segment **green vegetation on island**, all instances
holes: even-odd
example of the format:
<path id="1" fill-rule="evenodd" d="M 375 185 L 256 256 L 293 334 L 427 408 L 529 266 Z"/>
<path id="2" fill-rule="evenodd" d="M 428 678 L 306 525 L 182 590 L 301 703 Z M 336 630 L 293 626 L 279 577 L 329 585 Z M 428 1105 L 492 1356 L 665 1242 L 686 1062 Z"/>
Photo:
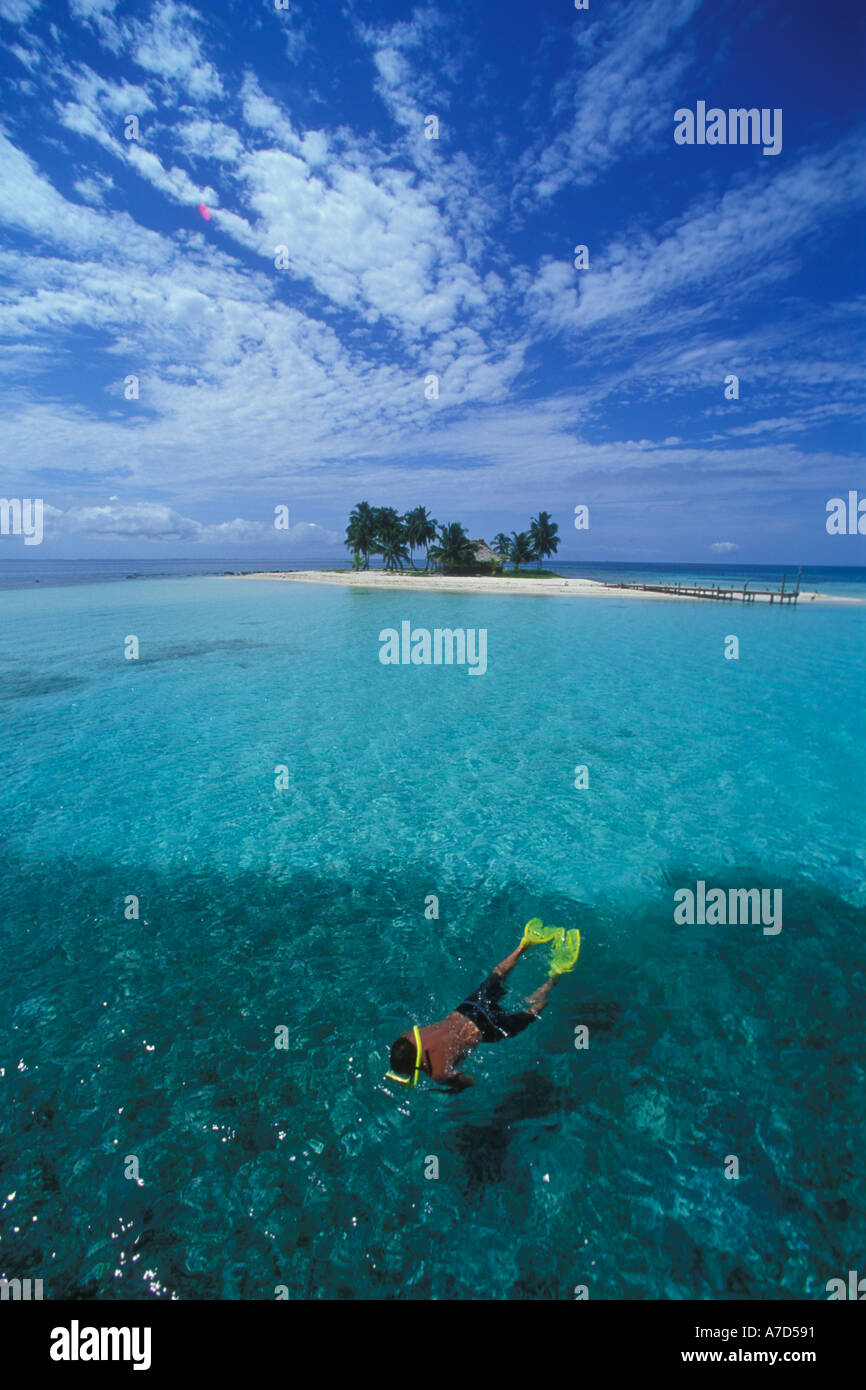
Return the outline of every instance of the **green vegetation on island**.
<path id="1" fill-rule="evenodd" d="M 559 544 L 558 526 L 545 511 L 539 512 L 526 531 L 496 534 L 491 548 L 482 540 L 472 540 L 460 522 L 441 524 L 431 517 L 426 508 L 420 506 L 401 515 L 392 507 L 375 507 L 361 501 L 352 511 L 346 531 L 346 546 L 353 553 L 353 570 L 369 570 L 371 557 L 380 556 L 386 571 L 403 572 L 405 567 L 419 574 L 434 572 L 458 575 L 507 575 L 506 565 L 512 564 L 511 576 L 521 574 L 521 567 L 536 561 L 535 576 L 546 576 L 552 572 L 541 569 L 541 561 L 555 554 Z M 415 562 L 416 550 L 425 554 L 424 568 L 420 572 Z"/>

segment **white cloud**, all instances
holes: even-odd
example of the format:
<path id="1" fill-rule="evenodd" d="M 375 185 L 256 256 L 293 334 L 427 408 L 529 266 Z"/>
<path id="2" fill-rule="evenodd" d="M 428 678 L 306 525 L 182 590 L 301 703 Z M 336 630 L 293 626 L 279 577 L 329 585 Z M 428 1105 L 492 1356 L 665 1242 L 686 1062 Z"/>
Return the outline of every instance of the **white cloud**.
<path id="1" fill-rule="evenodd" d="M 118 0 L 68 0 L 70 11 L 74 17 L 83 20 L 91 20 L 101 16 L 112 14 L 116 7 Z"/>
<path id="2" fill-rule="evenodd" d="M 205 524 L 185 516 L 165 504 L 139 501 L 139 502 L 77 507 L 64 512 L 52 507 L 45 510 L 50 513 L 52 533 L 86 535 L 89 539 L 112 540 L 135 540 L 163 543 L 171 541 L 204 545 L 257 545 L 270 542 L 276 547 L 300 552 L 333 547 L 341 540 L 340 535 L 311 523 L 298 523 L 286 530 L 277 531 L 273 525 L 239 518 L 221 523 Z"/>
<path id="3" fill-rule="evenodd" d="M 246 75 L 241 91 L 243 119 L 248 126 L 256 130 L 264 130 L 279 143 L 286 136 L 293 144 L 297 144 L 291 121 L 276 102 L 262 92 L 256 79 L 251 73 Z"/>
<path id="4" fill-rule="evenodd" d="M 218 202 L 217 193 L 209 186 L 197 186 L 181 168 L 177 167 L 166 170 L 157 156 L 141 147 L 134 141 L 129 143 L 127 162 L 140 174 L 161 191 L 165 193 L 174 201 L 185 204 L 197 204 L 203 202 L 213 206 Z"/>
<path id="5" fill-rule="evenodd" d="M 719 541 L 711 544 L 709 549 L 718 554 L 727 554 L 737 550 L 741 547 L 736 543 L 728 541 Z"/>
<path id="6" fill-rule="evenodd" d="M 670 99 L 687 69 L 691 51 L 686 27 L 702 0 L 635 0 L 594 14 L 589 24 L 583 14 L 574 22 L 585 27 L 575 29 L 576 61 L 570 75 L 555 88 L 552 102 L 557 134 L 551 138 L 547 131 L 529 148 L 522 162 L 517 191 L 519 197 L 550 198 L 566 186 L 587 187 L 620 158 L 637 156 L 671 121 Z"/>
<path id="7" fill-rule="evenodd" d="M 40 6 L 42 0 L 0 0 L 0 17 L 9 22 L 22 24 L 26 22 L 30 17 Z"/>
<path id="8" fill-rule="evenodd" d="M 79 135 L 91 137 L 111 153 L 120 155 L 120 151 L 108 130 L 98 110 L 79 102 L 69 102 L 63 103 L 55 102 L 55 110 L 63 126 Z"/>
<path id="9" fill-rule="evenodd" d="M 132 537 L 165 540 L 193 540 L 197 531 L 197 524 L 179 514 L 168 506 L 149 503 L 138 503 L 125 506 L 95 506 L 72 509 L 63 515 L 60 530 L 111 539 Z"/>
<path id="10" fill-rule="evenodd" d="M 203 57 L 200 42 L 192 28 L 200 20 L 197 12 L 190 7 L 170 0 L 161 0 L 146 22 L 133 21 L 131 27 L 132 36 L 131 50 L 135 63 L 161 78 L 178 84 L 199 101 L 223 96 L 222 83 L 213 65 Z"/>
<path id="11" fill-rule="evenodd" d="M 389 167 L 378 171 L 332 163 L 326 171 L 314 172 L 303 159 L 282 150 L 256 151 L 242 158 L 237 173 L 246 185 L 246 200 L 258 217 L 256 228 L 262 252 L 272 258 L 277 245 L 287 246 L 291 273 L 311 281 L 318 291 L 340 306 L 357 309 L 370 323 L 383 316 L 411 336 L 447 331 L 461 311 L 484 315 L 488 298 L 478 273 L 462 257 L 443 216 L 407 171 Z"/>
<path id="12" fill-rule="evenodd" d="M 19 44 L 11 43 L 7 45 L 10 52 L 31 72 L 36 72 L 42 63 L 42 56 L 38 45 L 28 49 Z"/>
<path id="13" fill-rule="evenodd" d="M 116 116 L 124 116 L 131 113 L 141 116 L 145 112 L 155 109 L 156 104 L 145 89 L 139 84 L 125 81 L 113 82 L 105 79 L 85 65 L 69 75 L 70 85 L 78 102 L 93 109 L 104 109 Z"/>
<path id="14" fill-rule="evenodd" d="M 68 0 L 70 12 L 74 19 L 95 30 L 101 43 L 114 53 L 118 53 L 123 46 L 124 38 L 123 31 L 113 16 L 117 5 L 117 0 Z"/>
<path id="15" fill-rule="evenodd" d="M 448 68 L 441 45 L 446 27 L 442 14 L 432 7 L 416 9 L 410 21 L 400 21 L 388 27 L 359 26 L 360 37 L 371 48 L 376 75 L 375 88 L 397 124 L 416 137 L 418 151 L 432 153 L 424 136 L 423 122 L 425 114 L 432 112 L 441 118 L 448 103 L 448 97 L 441 83 L 430 74 Z M 412 63 L 416 55 L 421 63 Z"/>
<path id="16" fill-rule="evenodd" d="M 112 177 L 96 172 L 76 180 L 73 186 L 84 200 L 94 206 L 103 206 L 108 193 L 115 187 Z"/>
<path id="17" fill-rule="evenodd" d="M 443 333 L 469 312 L 478 326 L 490 325 L 493 296 L 504 288 L 500 276 L 481 277 L 473 262 L 483 255 L 482 228 L 489 214 L 465 160 L 457 160 L 429 181 L 398 167 L 371 143 L 354 141 L 344 129 L 334 134 L 321 130 L 296 131 L 286 111 L 260 91 L 254 77 L 246 77 L 241 92 L 245 122 L 254 131 L 267 133 L 278 147 L 248 150 L 230 125 L 201 116 L 159 133 L 161 140 L 173 139 L 184 156 L 221 161 L 242 189 L 252 218 L 228 210 L 217 219 L 220 230 L 273 263 L 277 245 L 288 247 L 289 270 L 284 278 L 308 280 L 331 303 L 357 312 L 366 324 L 386 319 L 409 340 Z M 86 67 L 66 75 L 76 100 L 58 104 L 58 114 L 65 127 L 94 140 L 175 202 L 216 206 L 219 200 L 212 186 L 199 187 L 179 162 L 167 169 L 165 160 L 143 143 L 124 140 L 116 127 L 121 113 L 145 113 L 155 106 L 150 93 L 129 83 L 108 83 Z M 186 13 L 169 4 L 172 17 Z"/>
<path id="18" fill-rule="evenodd" d="M 243 143 L 237 132 L 229 126 L 220 121 L 212 121 L 203 116 L 174 128 L 174 135 L 184 150 L 200 159 L 214 160 L 230 164 L 236 162 L 244 150 Z"/>
<path id="19" fill-rule="evenodd" d="M 572 331 L 596 327 L 612 320 L 626 321 L 629 336 L 642 330 L 660 332 L 659 307 L 667 311 L 672 297 L 688 295 L 692 300 L 685 312 L 706 317 L 707 300 L 695 302 L 692 296 L 707 295 L 716 309 L 789 273 L 808 233 L 818 225 L 826 227 L 834 214 L 860 206 L 866 198 L 866 168 L 858 142 L 849 139 L 830 151 L 810 155 L 769 177 L 761 174 L 715 198 L 706 198 L 669 226 L 659 240 L 642 233 L 609 245 L 585 272 L 574 269 L 571 261 L 544 260 L 527 292 L 528 305 L 547 329 Z"/>

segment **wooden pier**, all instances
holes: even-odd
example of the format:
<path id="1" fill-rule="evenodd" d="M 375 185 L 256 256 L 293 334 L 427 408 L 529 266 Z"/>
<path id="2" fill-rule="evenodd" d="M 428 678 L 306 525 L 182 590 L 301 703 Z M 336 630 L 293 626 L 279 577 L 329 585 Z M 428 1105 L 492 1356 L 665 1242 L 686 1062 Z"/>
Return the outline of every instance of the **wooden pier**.
<path id="1" fill-rule="evenodd" d="M 760 589 L 750 588 L 749 581 L 745 581 L 741 588 L 716 584 L 650 584 L 625 582 L 609 583 L 607 587 L 630 589 L 679 596 L 729 602 L 739 601 L 743 603 L 761 602 L 798 604 L 802 568 L 797 571 L 796 586 L 786 588 L 787 573 L 783 573 L 780 589 Z"/>

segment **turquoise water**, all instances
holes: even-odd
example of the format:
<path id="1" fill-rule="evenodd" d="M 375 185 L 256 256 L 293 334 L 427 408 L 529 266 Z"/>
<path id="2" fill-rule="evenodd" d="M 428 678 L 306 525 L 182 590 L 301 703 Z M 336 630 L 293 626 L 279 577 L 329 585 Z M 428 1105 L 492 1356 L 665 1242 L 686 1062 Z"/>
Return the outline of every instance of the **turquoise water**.
<path id="1" fill-rule="evenodd" d="M 592 1298 L 825 1298 L 824 1283 L 863 1262 L 864 773 L 864 608 L 721 608 L 715 604 L 387 593 L 231 579 L 157 580 L 4 593 L 0 599 L 2 977 L 0 981 L 0 1084 L 6 1131 L 0 1166 L 0 1275 L 44 1278 L 46 1297 L 266 1298 L 286 1284 L 291 1298 L 570 1299 L 580 1283 Z M 409 1024 L 447 1014 L 511 948 L 530 915 L 582 929 L 582 958 L 537 1025 L 509 1043 L 479 1049 L 466 1064 L 480 1084 L 455 1099 L 429 1088 L 397 1095 L 383 1079 L 390 1041 Z M 782 888 L 785 926 L 777 937 L 755 925 L 675 926 L 672 893 L 701 879 L 714 886 Z M 489 670 L 380 665 L 378 632 L 407 618 L 416 627 L 486 627 Z M 514 1006 L 546 973 L 542 947 L 511 976 Z M 127 634 L 140 638 L 140 660 L 122 659 Z M 728 634 L 740 637 L 740 661 L 722 656 Z M 141 1185 L 123 1175 L 127 1154 L 138 1158 Z M 589 789 L 573 788 L 575 765 L 589 767 Z M 140 898 L 140 920 L 124 919 L 127 895 Z M 724 1178 L 727 1155 L 739 1157 L 740 1180 Z M 439 897 L 439 920 L 424 919 L 427 895 Z M 289 789 L 274 790 L 276 766 L 289 768 Z M 288 1051 L 274 1049 L 277 1026 L 290 1028 Z M 589 1027 L 589 1050 L 574 1048 L 577 1025 Z"/>

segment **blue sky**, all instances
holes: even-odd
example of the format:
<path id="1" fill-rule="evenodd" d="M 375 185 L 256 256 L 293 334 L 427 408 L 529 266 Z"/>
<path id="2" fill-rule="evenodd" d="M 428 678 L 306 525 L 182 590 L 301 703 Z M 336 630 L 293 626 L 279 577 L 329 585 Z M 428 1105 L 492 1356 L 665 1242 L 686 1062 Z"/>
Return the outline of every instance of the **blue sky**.
<path id="1" fill-rule="evenodd" d="M 566 559 L 866 563 L 866 539 L 826 535 L 826 500 L 866 487 L 862 421 L 866 121 L 862 92 L 866 42 L 862 6 L 851 0 L 762 4 L 691 0 L 594 0 L 581 12 L 568 0 L 412 4 L 254 0 L 198 6 L 171 0 L 0 0 L 0 225 L 1 496 L 45 498 L 46 538 L 39 550 L 2 536 L 0 554 L 323 557 L 338 554 L 352 504 L 427 506 L 440 521 L 462 520 L 474 537 L 523 528 L 542 507 L 557 519 Z M 698 105 L 782 109 L 782 150 L 765 156 L 761 145 L 677 145 L 674 112 Z M 274 507 L 289 506 L 291 530 L 274 531 Z M 573 530 L 575 505 L 590 507 L 589 531 Z M 589 268 L 574 269 L 575 245 L 588 246 Z M 739 400 L 725 400 L 725 378 L 739 376 Z M 127 116 L 138 116 L 139 139 L 125 139 Z M 138 377 L 139 399 L 124 398 L 127 377 Z M 428 116 L 439 119 L 438 140 L 424 135 Z"/>

